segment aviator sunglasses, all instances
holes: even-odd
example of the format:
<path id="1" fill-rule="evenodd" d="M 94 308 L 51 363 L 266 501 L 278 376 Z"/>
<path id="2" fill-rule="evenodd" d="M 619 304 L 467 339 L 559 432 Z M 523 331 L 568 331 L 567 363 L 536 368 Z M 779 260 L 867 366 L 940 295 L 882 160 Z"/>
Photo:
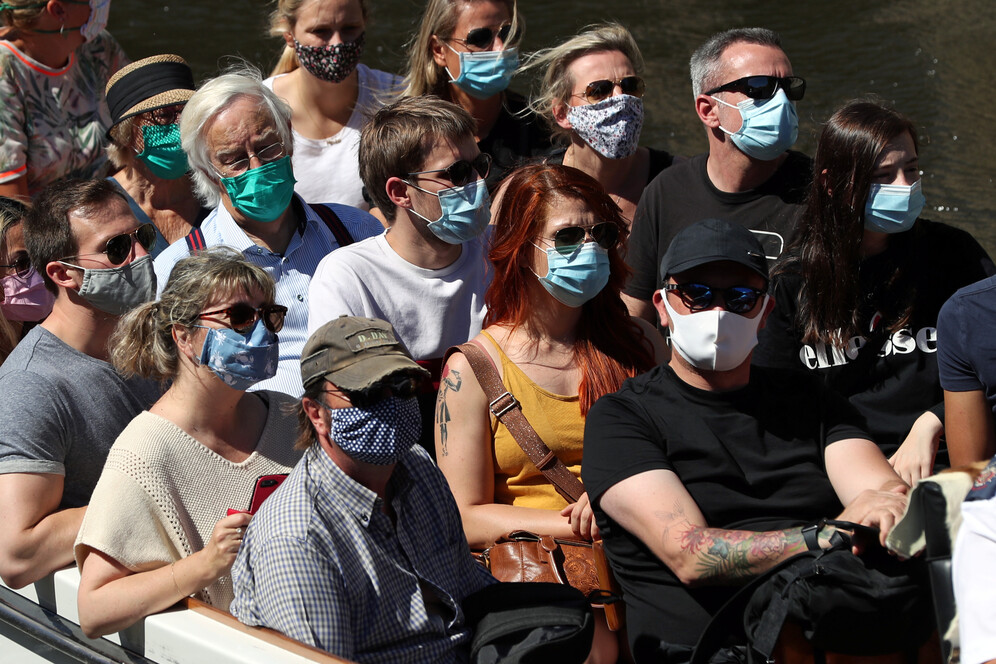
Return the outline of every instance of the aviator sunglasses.
<path id="1" fill-rule="evenodd" d="M 261 319 L 268 330 L 276 335 L 283 327 L 285 316 L 288 310 L 285 306 L 273 304 L 266 304 L 256 308 L 245 302 L 238 302 L 227 308 L 201 313 L 196 319 L 210 319 L 214 316 L 227 316 L 230 328 L 242 334 L 249 331 L 255 324 L 257 320 Z"/>
<path id="2" fill-rule="evenodd" d="M 9 270 L 13 270 L 17 277 L 22 278 L 27 276 L 31 269 L 30 259 L 27 254 L 22 253 L 16 257 L 10 265 L 0 265 L 0 269 Z"/>
<path id="3" fill-rule="evenodd" d="M 495 30 L 489 27 L 483 27 L 474 29 L 468 32 L 464 39 L 451 37 L 452 40 L 479 49 L 488 49 L 493 45 L 496 36 L 504 45 L 507 41 L 511 31 L 511 24 L 506 24 Z"/>
<path id="4" fill-rule="evenodd" d="M 130 254 L 132 247 L 132 237 L 148 253 L 156 243 L 156 231 L 152 222 L 141 225 L 133 231 L 127 233 L 114 236 L 107 241 L 104 251 L 92 253 L 69 256 L 59 260 L 66 260 L 70 258 L 77 258 L 102 254 L 106 254 L 109 263 L 116 266 L 123 264 Z"/>
<path id="5" fill-rule="evenodd" d="M 618 85 L 622 93 L 631 96 L 642 98 L 645 92 L 645 82 L 642 77 L 634 75 L 624 77 L 616 81 L 605 79 L 598 80 L 588 83 L 583 94 L 578 96 L 583 96 L 591 105 L 611 97 L 614 89 Z"/>
<path id="6" fill-rule="evenodd" d="M 486 178 L 490 170 L 492 159 L 488 153 L 481 153 L 471 161 L 461 159 L 454 162 L 446 168 L 407 173 L 407 177 L 435 173 L 445 173 L 447 179 L 456 186 L 461 187 L 477 180 L 478 175 L 482 178 Z"/>
<path id="7" fill-rule="evenodd" d="M 691 312 L 698 312 L 711 308 L 717 294 L 721 294 L 723 299 L 723 308 L 729 312 L 739 314 L 747 313 L 753 309 L 764 291 L 756 288 L 744 286 L 737 286 L 721 289 L 698 283 L 685 283 L 681 284 L 665 284 L 662 289 L 667 292 L 675 291 Z"/>
<path id="8" fill-rule="evenodd" d="M 740 78 L 705 92 L 706 95 L 711 95 L 721 92 L 729 91 L 742 93 L 752 99 L 763 100 L 773 97 L 779 87 L 784 90 L 789 100 L 798 101 L 803 98 L 806 88 L 806 82 L 803 78 L 794 76 L 780 77 L 765 75 L 757 75 Z"/>
<path id="9" fill-rule="evenodd" d="M 419 390 L 420 382 L 409 374 L 397 374 L 378 381 L 368 388 L 362 390 L 352 391 L 343 390 L 353 407 L 367 408 L 392 395 L 402 399 L 408 399 L 416 395 Z"/>
<path id="10" fill-rule="evenodd" d="M 584 243 L 587 236 L 600 246 L 607 250 L 616 246 L 619 235 L 619 227 L 610 222 L 600 222 L 589 227 L 579 226 L 567 226 L 555 231 L 552 241 L 555 249 L 563 255 L 570 255 L 576 250 L 578 246 Z"/>

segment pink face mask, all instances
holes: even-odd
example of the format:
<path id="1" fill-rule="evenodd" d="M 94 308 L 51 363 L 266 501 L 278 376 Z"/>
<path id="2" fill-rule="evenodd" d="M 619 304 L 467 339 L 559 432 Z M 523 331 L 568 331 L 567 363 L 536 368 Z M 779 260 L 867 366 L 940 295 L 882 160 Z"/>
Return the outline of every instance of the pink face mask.
<path id="1" fill-rule="evenodd" d="M 45 287 L 42 277 L 32 268 L 23 278 L 15 274 L 0 279 L 2 285 L 4 298 L 0 305 L 0 310 L 6 319 L 13 321 L 39 321 L 45 318 L 51 313 L 54 302 L 54 296 Z"/>

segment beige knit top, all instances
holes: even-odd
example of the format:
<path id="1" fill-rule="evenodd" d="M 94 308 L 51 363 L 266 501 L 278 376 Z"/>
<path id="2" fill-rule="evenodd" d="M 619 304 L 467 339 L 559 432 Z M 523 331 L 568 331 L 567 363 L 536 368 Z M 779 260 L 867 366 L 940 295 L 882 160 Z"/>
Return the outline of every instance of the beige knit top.
<path id="1" fill-rule="evenodd" d="M 286 405 L 296 402 L 293 398 L 279 392 L 254 392 L 267 402 L 268 413 L 262 434 L 253 453 L 240 464 L 229 461 L 209 449 L 168 420 L 146 411 L 135 417 L 114 442 L 77 536 L 74 552 L 79 568 L 91 550 L 98 550 L 134 572 L 148 571 L 173 562 L 202 549 L 218 521 L 226 516 L 228 508 L 247 510 L 258 476 L 288 473 L 303 454 L 293 449 L 297 426 L 296 415 L 288 413 Z M 227 575 L 198 594 L 201 599 L 226 611 L 233 597 L 231 580 Z"/>

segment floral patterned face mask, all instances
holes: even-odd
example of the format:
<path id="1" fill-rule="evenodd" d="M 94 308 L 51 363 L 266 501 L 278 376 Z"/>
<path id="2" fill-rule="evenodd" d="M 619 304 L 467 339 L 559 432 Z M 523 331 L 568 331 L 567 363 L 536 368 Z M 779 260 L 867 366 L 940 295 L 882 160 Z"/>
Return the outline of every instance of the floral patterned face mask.
<path id="1" fill-rule="evenodd" d="M 593 104 L 570 107 L 567 116 L 573 129 L 586 143 L 603 156 L 609 159 L 621 159 L 632 155 L 637 149 L 644 116 L 642 99 L 626 94 L 619 94 Z"/>
<path id="2" fill-rule="evenodd" d="M 346 79 L 355 69 L 362 55 L 365 39 L 365 32 L 354 41 L 322 46 L 304 46 L 294 39 L 295 50 L 298 60 L 307 71 L 318 78 L 330 82 L 339 83 Z"/>

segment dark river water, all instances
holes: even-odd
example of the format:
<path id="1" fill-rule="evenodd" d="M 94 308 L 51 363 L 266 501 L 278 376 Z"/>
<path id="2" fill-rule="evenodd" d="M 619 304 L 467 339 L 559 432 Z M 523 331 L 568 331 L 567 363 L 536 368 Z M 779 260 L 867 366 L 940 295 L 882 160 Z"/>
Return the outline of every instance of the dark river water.
<path id="1" fill-rule="evenodd" d="M 812 155 L 820 125 L 842 101 L 875 94 L 911 117 L 920 129 L 921 163 L 927 206 L 923 216 L 969 229 L 992 254 L 996 254 L 996 227 L 992 223 L 996 206 L 992 156 L 996 150 L 996 48 L 996 3 L 991 0 L 906 0 L 902 2 L 858 0 L 783 2 L 759 0 L 634 0 L 610 2 L 603 0 L 522 0 L 518 5 L 527 21 L 523 52 L 553 45 L 591 23 L 612 19 L 626 25 L 634 34 L 646 60 L 646 118 L 641 143 L 689 156 L 707 149 L 704 130 L 694 114 L 687 65 L 689 55 L 709 34 L 732 27 L 759 25 L 779 31 L 796 74 L 808 79 L 806 97 L 798 106 L 802 126 L 796 148 Z M 133 59 L 172 51 L 189 60 L 199 81 L 214 74 L 234 57 L 242 57 L 269 72 L 283 42 L 266 34 L 271 3 L 241 0 L 114 0 L 109 27 Z M 370 0 L 373 21 L 368 27 L 364 63 L 383 70 L 400 71 L 405 44 L 419 19 L 423 3 L 410 0 Z M 516 79 L 511 87 L 526 92 L 530 82 Z"/>

